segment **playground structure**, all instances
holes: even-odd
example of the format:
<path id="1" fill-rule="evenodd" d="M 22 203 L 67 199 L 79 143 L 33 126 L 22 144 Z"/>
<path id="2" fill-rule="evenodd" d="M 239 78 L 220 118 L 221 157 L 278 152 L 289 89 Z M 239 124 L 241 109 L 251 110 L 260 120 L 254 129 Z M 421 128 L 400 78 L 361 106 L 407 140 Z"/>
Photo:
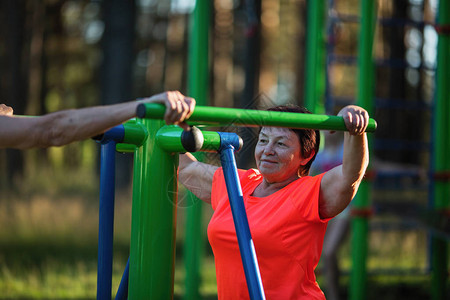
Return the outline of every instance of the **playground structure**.
<path id="1" fill-rule="evenodd" d="M 148 223 L 146 228 L 164 227 L 167 231 L 157 233 L 158 236 L 172 237 L 174 233 L 173 227 L 174 211 L 167 208 L 167 217 L 162 220 L 160 207 L 149 207 L 150 203 L 143 203 L 142 198 L 135 201 L 135 194 L 154 195 L 161 186 L 172 187 L 169 193 L 176 194 L 176 181 L 170 174 L 166 183 L 153 175 L 146 175 L 156 190 L 141 187 L 133 189 L 133 215 L 130 269 L 130 281 L 129 296 L 138 298 L 147 292 L 149 287 L 161 286 L 161 282 L 173 282 L 173 274 L 158 274 L 158 270 L 150 270 L 150 261 L 136 261 L 134 267 L 132 257 L 145 250 L 149 256 L 158 257 L 159 254 L 173 258 L 174 252 L 166 249 L 174 249 L 173 240 L 167 242 L 168 248 L 150 249 L 149 242 L 133 244 L 135 240 L 143 242 L 143 234 L 135 232 L 136 225 Z M 448 172 L 450 168 L 446 153 L 449 153 L 447 136 L 442 135 L 450 126 L 444 112 L 449 112 L 448 103 L 449 87 L 445 83 L 449 70 L 448 52 L 449 48 L 448 26 L 450 22 L 448 14 L 450 10 L 449 1 L 440 1 L 439 18 L 439 42 L 436 102 L 434 108 L 435 121 L 434 126 L 434 156 L 432 170 L 433 178 L 431 192 L 434 209 L 438 212 L 448 212 Z M 352 264 L 350 294 L 350 299 L 364 299 L 367 292 L 367 272 L 366 268 L 369 221 L 371 206 L 369 198 L 372 183 L 368 180 L 363 183 L 355 200 L 352 225 Z M 361 26 L 359 44 L 360 55 L 358 59 L 359 73 L 366 76 L 358 76 L 359 80 L 357 101 L 359 105 L 367 109 L 369 113 L 373 112 L 373 72 L 372 48 L 376 17 L 375 12 L 375 1 L 362 1 L 361 12 Z M 206 105 L 207 59 L 207 26 L 202 26 L 208 18 L 208 4 L 198 0 L 194 16 L 193 31 L 195 35 L 190 46 L 190 59 L 193 73 L 189 82 L 190 95 L 196 98 L 200 105 Z M 168 171 L 164 171 L 165 177 L 176 169 L 176 160 L 163 151 L 158 150 L 164 159 L 147 158 L 144 150 L 151 137 L 156 137 L 162 125 L 162 121 L 144 120 L 132 124 L 138 127 L 144 126 L 148 132 L 144 145 L 142 135 L 135 141 L 124 139 L 125 144 L 119 143 L 116 149 L 126 151 L 135 151 L 135 164 L 143 165 L 141 169 L 147 169 L 151 165 L 160 165 Z M 432 236 L 432 265 L 433 299 L 444 299 L 447 274 L 447 240 L 438 236 Z M 308 81 L 306 103 L 306 107 L 319 107 L 317 101 L 320 97 L 321 76 L 309 76 Z M 313 48 L 307 52 L 312 69 L 307 69 L 308 74 L 316 74 L 320 59 L 324 59 L 316 54 L 321 52 Z M 316 31 L 316 35 L 308 34 L 314 38 L 307 44 L 320 43 L 320 33 L 322 29 L 319 24 L 307 28 Z M 315 14 L 323 15 L 323 1 L 312 1 L 311 8 L 316 2 Z M 171 291 L 152 291 L 157 298 L 171 297 Z M 142 216 L 143 211 L 158 211 L 156 216 Z M 200 208 L 193 207 L 192 215 L 198 216 L 202 212 Z M 169 151 L 182 151 L 177 141 Z M 168 264 L 163 264 L 162 268 L 173 270 L 173 261 Z M 194 269 L 192 278 L 196 278 L 197 266 L 188 266 L 187 269 Z M 135 168 L 135 178 L 143 182 L 142 173 L 137 174 Z M 198 257 L 185 260 L 198 265 Z M 152 278 L 152 283 L 140 281 L 143 277 Z M 320 23 L 324 17 L 310 19 Z M 213 147 L 208 149 L 218 150 L 219 146 L 215 142 Z M 191 285 L 195 294 L 195 281 L 185 285 Z M 164 192 L 158 191 L 160 197 L 168 197 Z M 195 245 L 189 252 L 196 256 Z M 155 259 L 155 263 L 162 264 L 161 260 Z M 188 222 L 195 222 L 190 216 Z M 186 288 L 187 295 L 190 289 Z M 149 160 L 144 164 L 143 160 Z M 214 120 L 219 120 L 214 116 Z"/>
<path id="2" fill-rule="evenodd" d="M 314 113 L 323 112 L 325 108 L 329 111 L 338 104 L 342 105 L 354 103 L 365 108 L 373 117 L 376 108 L 381 106 L 387 109 L 398 109 L 415 110 L 417 114 L 422 114 L 423 110 L 430 111 L 432 116 L 431 133 L 432 137 L 429 145 L 417 146 L 407 141 L 389 141 L 384 145 L 373 136 L 369 136 L 370 147 L 372 156 L 377 146 L 420 149 L 430 153 L 428 203 L 418 208 L 414 217 L 414 229 L 420 226 L 425 229 L 431 242 L 427 246 L 429 260 L 426 272 L 431 272 L 432 282 L 431 299 L 445 299 L 448 274 L 448 220 L 449 197 L 448 182 L 448 164 L 449 142 L 448 135 L 443 134 L 450 126 L 448 119 L 443 116 L 443 111 L 449 111 L 449 86 L 442 81 L 449 76 L 449 20 L 450 5 L 449 1 L 440 1 L 436 8 L 436 22 L 428 23 L 416 18 L 412 20 L 383 16 L 377 19 L 377 1 L 360 1 L 360 15 L 350 15 L 338 12 L 337 1 L 312 1 L 308 4 L 307 47 L 306 74 L 310 74 L 305 90 L 305 103 Z M 436 88 L 433 104 L 429 105 L 424 99 L 418 103 L 402 102 L 397 99 L 384 99 L 375 97 L 375 66 L 405 70 L 412 67 L 405 61 L 392 59 L 375 60 L 373 52 L 374 46 L 375 29 L 378 25 L 382 26 L 412 28 L 422 30 L 427 26 L 434 27 L 438 37 L 436 69 L 421 65 L 414 67 L 416 71 L 426 70 L 436 72 Z M 368 282 L 367 260 L 369 251 L 368 238 L 370 227 L 370 219 L 373 215 L 374 209 L 371 197 L 375 188 L 380 188 L 380 183 L 417 177 L 417 173 L 399 170 L 382 173 L 370 165 L 365 179 L 361 185 L 357 195 L 353 201 L 351 224 L 351 253 L 352 261 L 349 286 L 349 299 L 363 299 L 367 297 Z M 355 99 L 334 97 L 328 71 L 333 64 L 355 65 L 357 69 L 357 91 Z M 349 23 L 359 25 L 358 44 L 358 54 L 334 54 L 334 26 L 344 26 Z M 426 5 L 419 0 L 414 8 L 420 10 Z M 426 208 L 434 216 L 423 220 Z M 405 216 L 400 215 L 398 210 L 398 218 L 402 220 Z"/>

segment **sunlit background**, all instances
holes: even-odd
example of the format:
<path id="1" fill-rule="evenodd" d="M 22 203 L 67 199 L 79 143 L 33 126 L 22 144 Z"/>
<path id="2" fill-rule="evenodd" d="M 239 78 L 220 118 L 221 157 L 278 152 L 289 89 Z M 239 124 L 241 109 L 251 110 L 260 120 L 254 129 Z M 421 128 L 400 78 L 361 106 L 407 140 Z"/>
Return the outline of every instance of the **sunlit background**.
<path id="1" fill-rule="evenodd" d="M 195 0 L 113 0 L 109 1 L 91 0 L 0 0 L 0 102 L 13 107 L 16 115 L 40 115 L 60 110 L 127 101 L 168 90 L 179 90 L 186 94 L 189 75 L 188 54 L 191 18 Z M 377 173 L 372 193 L 373 215 L 371 219 L 368 262 L 370 299 L 430 299 L 430 231 L 437 231 L 449 239 L 448 227 L 434 227 L 416 212 L 427 210 L 429 199 L 432 123 L 438 36 L 434 27 L 439 0 L 378 0 L 377 21 L 374 43 L 375 84 L 373 117 L 378 121 L 378 129 L 373 139 L 372 164 Z M 96 274 L 98 215 L 98 143 L 89 140 L 62 147 L 22 151 L 0 149 L 0 299 L 81 299 L 94 299 L 96 294 Z M 210 23 L 210 68 L 209 105 L 224 107 L 258 108 L 287 103 L 305 105 L 305 85 L 311 78 L 306 69 L 307 0 L 213 0 Z M 327 4 L 324 64 L 325 79 L 320 102 L 322 113 L 335 114 L 343 105 L 356 103 L 358 75 L 357 62 L 360 21 L 360 0 L 328 0 Z M 113 290 L 117 289 L 128 255 L 131 211 L 131 156 L 118 153 Z M 175 298 L 181 298 L 184 292 L 183 245 L 184 241 L 185 207 L 178 208 L 177 265 L 175 279 Z M 209 246 L 206 242 L 200 290 L 204 299 L 216 299 L 214 264 Z M 342 267 L 341 294 L 347 295 L 350 267 L 350 245 L 347 240 L 338 253 Z M 240 167 L 253 167 L 252 155 L 242 154 L 237 156 Z M 319 283 L 325 287 L 320 264 L 317 271 Z M 212 211 L 205 206 L 204 221 L 206 225 Z M 255 80 L 250 86 L 248 70 L 251 66 Z M 256 19 L 249 2 L 256 3 Z M 250 133 L 248 145 L 255 136 Z"/>

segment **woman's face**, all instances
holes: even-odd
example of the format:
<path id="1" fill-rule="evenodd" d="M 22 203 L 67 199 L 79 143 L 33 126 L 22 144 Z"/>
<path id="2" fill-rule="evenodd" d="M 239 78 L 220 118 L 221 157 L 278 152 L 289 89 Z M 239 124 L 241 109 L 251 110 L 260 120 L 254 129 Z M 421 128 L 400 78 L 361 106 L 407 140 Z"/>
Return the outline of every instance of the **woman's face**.
<path id="1" fill-rule="evenodd" d="M 276 182 L 282 182 L 290 179 L 294 180 L 298 178 L 298 171 L 301 165 L 303 165 L 308 162 L 301 155 L 301 146 L 298 137 L 294 132 L 287 128 L 269 127 L 263 127 L 260 132 L 258 142 L 255 149 L 255 158 L 258 169 L 267 181 L 271 183 Z"/>

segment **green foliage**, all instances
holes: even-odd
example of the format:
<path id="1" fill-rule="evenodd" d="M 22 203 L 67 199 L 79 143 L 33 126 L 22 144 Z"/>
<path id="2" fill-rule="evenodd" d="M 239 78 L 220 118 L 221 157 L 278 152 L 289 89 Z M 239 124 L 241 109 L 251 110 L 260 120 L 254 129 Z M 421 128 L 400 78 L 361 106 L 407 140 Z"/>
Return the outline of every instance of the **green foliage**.
<path id="1" fill-rule="evenodd" d="M 1 299 L 96 299 L 98 204 L 97 195 L 78 191 L 62 192 L 46 183 L 44 187 L 49 188 L 51 192 L 34 188 L 32 194 L 24 200 L 17 196 L 10 196 L 9 201 L 0 202 L 0 281 Z M 424 232 L 408 231 L 395 231 L 387 233 L 382 231 L 373 231 L 370 238 L 369 271 L 369 294 L 367 299 L 378 299 L 381 294 L 385 300 L 396 299 L 427 299 L 430 288 L 430 276 L 426 271 L 426 245 Z M 116 197 L 114 260 L 113 273 L 113 294 L 116 291 L 129 254 L 129 241 L 131 210 L 130 192 L 122 190 Z M 180 299 L 184 292 L 185 268 L 182 260 L 183 244 L 183 225 L 185 221 L 185 209 L 179 208 L 178 213 L 177 252 L 175 278 L 175 299 Z M 206 255 L 202 267 L 202 280 L 200 291 L 204 299 L 216 299 L 215 271 L 213 258 L 210 252 L 205 251 Z M 344 273 L 341 282 L 341 293 L 346 296 L 348 286 L 348 276 L 350 268 L 350 249 L 348 243 L 338 253 Z M 327 286 L 321 275 L 321 265 L 317 271 L 320 286 Z M 384 274 L 381 269 L 394 270 Z M 76 182 L 76 175 L 69 179 Z M 54 179 L 55 184 L 60 179 Z"/>

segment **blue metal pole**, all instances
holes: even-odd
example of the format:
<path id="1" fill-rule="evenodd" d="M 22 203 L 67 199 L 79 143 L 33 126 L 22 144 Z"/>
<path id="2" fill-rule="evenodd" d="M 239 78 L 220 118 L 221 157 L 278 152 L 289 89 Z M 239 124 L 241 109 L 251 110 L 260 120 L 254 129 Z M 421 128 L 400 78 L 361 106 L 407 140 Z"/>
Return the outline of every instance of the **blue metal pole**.
<path id="1" fill-rule="evenodd" d="M 102 300 L 111 300 L 112 275 L 113 247 L 114 208 L 115 186 L 115 155 L 117 143 L 123 142 L 125 135 L 125 129 L 124 125 L 119 125 L 112 128 L 101 135 L 94 138 L 101 143 L 100 189 L 99 210 L 98 258 L 97 287 L 97 299 Z"/>
<path id="2" fill-rule="evenodd" d="M 116 142 L 112 140 L 101 145 L 101 159 L 100 182 L 99 218 L 98 252 L 98 265 L 97 288 L 97 299 L 102 300 L 111 300 L 112 272 L 113 233 L 114 211 L 114 197 L 115 175 L 115 156 Z"/>
<path id="3" fill-rule="evenodd" d="M 229 143 L 222 143 L 221 145 L 220 156 L 229 199 L 234 222 L 240 251 L 248 288 L 250 297 L 253 300 L 265 299 L 264 291 L 260 274 L 254 245 L 250 231 L 247 217 L 243 200 L 243 196 L 241 186 L 239 180 L 235 158 L 234 151 L 237 147 Z"/>
<path id="4" fill-rule="evenodd" d="M 128 288 L 129 268 L 129 259 L 128 259 L 122 278 L 116 295 L 115 300 L 126 300 L 128 295 Z"/>

